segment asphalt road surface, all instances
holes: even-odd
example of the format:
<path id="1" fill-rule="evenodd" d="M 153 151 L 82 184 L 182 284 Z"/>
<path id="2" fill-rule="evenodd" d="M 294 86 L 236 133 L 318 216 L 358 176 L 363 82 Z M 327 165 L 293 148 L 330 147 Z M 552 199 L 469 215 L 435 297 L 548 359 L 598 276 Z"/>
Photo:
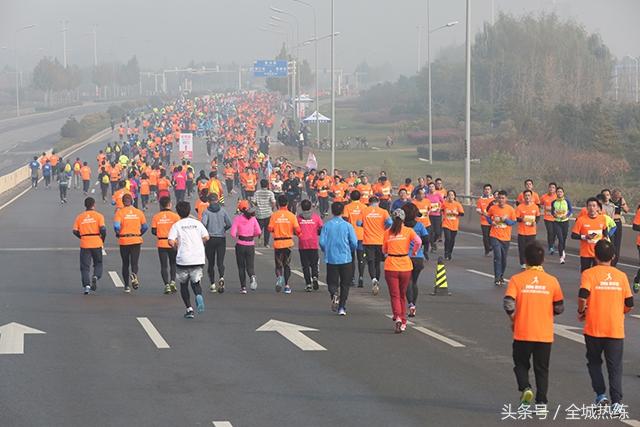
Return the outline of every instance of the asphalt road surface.
<path id="1" fill-rule="evenodd" d="M 79 120 L 86 114 L 104 111 L 112 104 L 105 102 L 103 103 L 90 103 L 61 109 L 55 111 L 0 120 L 0 175 L 4 175 L 26 164 L 33 156 L 49 149 L 59 140 L 61 128 L 71 114 Z"/>
<path id="2" fill-rule="evenodd" d="M 258 246 L 256 260 L 258 291 L 240 295 L 232 241 L 228 238 L 226 284 L 225 294 L 205 293 L 206 311 L 192 320 L 183 319 L 184 308 L 178 294 L 164 296 L 153 235 L 146 234 L 140 265 L 141 289 L 126 295 L 119 286 L 120 259 L 111 225 L 112 206 L 97 204 L 109 221 L 104 274 L 94 295 L 81 295 L 77 240 L 70 232 L 73 219 L 82 209 L 83 195 L 78 191 L 70 191 L 69 204 L 61 206 L 55 189 L 30 191 L 0 209 L 0 323 L 0 351 L 9 349 L 19 354 L 0 354 L 0 426 L 260 426 L 472 426 L 532 424 L 508 418 L 504 406 L 510 404 L 514 413 L 519 397 L 512 369 L 510 326 L 502 307 L 503 290 L 493 287 L 491 258 L 483 257 L 479 236 L 462 232 L 447 271 L 452 296 L 430 296 L 435 264 L 431 260 L 421 277 L 417 316 L 404 335 L 394 335 L 387 292 L 372 297 L 368 282 L 364 289 L 352 288 L 345 318 L 332 313 L 326 286 L 313 293 L 303 292 L 303 280 L 294 273 L 292 295 L 275 294 L 273 250 Z M 576 311 L 579 260 L 572 256 L 562 267 L 554 257 L 544 268 L 559 278 L 565 293 L 566 311 L 555 320 L 562 326 L 552 349 L 548 413 L 545 425 L 579 425 L 566 417 L 585 415 L 571 410 L 591 403 L 593 398 Z M 640 417 L 640 318 L 627 316 L 624 364 L 624 402 L 629 405 L 627 425 L 638 426 Z M 272 319 L 312 330 L 257 331 Z M 10 337 L 5 325 L 15 322 L 33 329 L 23 339 Z M 76 153 L 83 159 L 95 159 L 97 143 Z M 510 251 L 508 277 L 517 271 L 516 249 Z M 203 166 L 206 160 L 202 144 L 196 144 L 196 157 Z M 599 421 L 591 425 L 623 425 L 620 420 Z M 293 269 L 299 271 L 299 258 L 294 251 Z M 148 220 L 156 210 L 155 206 L 147 214 Z M 235 206 L 233 196 L 226 207 Z"/>

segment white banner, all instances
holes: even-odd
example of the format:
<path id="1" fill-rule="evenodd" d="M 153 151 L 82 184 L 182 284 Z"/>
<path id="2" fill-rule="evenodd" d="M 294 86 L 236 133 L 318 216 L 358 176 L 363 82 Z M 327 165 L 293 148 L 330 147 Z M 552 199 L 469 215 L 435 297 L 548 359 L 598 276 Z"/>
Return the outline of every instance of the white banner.
<path id="1" fill-rule="evenodd" d="M 181 159 L 185 159 L 193 160 L 193 134 L 189 133 L 181 133 L 179 140 L 179 151 Z"/>

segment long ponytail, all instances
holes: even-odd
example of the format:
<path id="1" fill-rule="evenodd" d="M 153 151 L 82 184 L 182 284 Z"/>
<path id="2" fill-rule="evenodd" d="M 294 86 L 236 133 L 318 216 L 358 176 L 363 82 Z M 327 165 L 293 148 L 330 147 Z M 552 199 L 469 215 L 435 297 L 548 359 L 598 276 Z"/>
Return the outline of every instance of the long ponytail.
<path id="1" fill-rule="evenodd" d="M 393 218 L 393 222 L 390 231 L 392 235 L 396 235 L 399 234 L 402 228 L 403 223 L 403 219 L 397 216 Z"/>

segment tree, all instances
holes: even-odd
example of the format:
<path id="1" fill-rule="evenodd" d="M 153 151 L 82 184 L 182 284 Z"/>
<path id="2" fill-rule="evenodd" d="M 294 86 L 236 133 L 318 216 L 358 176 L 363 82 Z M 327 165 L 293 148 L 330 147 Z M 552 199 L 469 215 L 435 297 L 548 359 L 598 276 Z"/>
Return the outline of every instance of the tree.
<path id="1" fill-rule="evenodd" d="M 289 78 L 284 78 L 270 77 L 266 79 L 266 87 L 270 90 L 279 92 L 284 95 L 288 93 L 288 88 Z M 292 57 L 287 52 L 285 44 L 283 43 L 279 54 L 273 59 L 278 60 L 284 60 L 291 61 Z"/>

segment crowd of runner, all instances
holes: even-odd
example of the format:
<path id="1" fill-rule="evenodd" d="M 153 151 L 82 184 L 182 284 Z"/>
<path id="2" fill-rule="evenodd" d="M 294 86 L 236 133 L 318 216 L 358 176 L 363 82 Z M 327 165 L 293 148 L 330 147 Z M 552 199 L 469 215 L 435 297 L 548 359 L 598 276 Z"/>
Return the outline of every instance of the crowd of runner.
<path id="1" fill-rule="evenodd" d="M 322 251 L 332 310 L 344 317 L 350 288 L 369 286 L 373 295 L 377 295 L 383 278 L 389 290 L 395 333 L 405 331 L 408 317 L 416 316 L 420 274 L 428 260 L 443 246 L 442 262 L 453 259 L 457 234 L 465 211 L 454 190 L 445 188 L 444 180 L 427 175 L 395 186 L 384 171 L 372 178 L 362 171 L 317 170 L 295 165 L 290 160 L 269 156 L 270 137 L 281 103 L 278 97 L 270 93 L 249 92 L 190 99 L 182 99 L 124 121 L 114 132 L 118 139 L 100 150 L 95 160 L 62 159 L 55 153 L 34 158 L 30 164 L 34 189 L 43 175 L 45 188 L 58 182 L 61 205 L 67 202 L 67 190 L 72 187 L 88 195 L 95 180 L 102 203 L 114 205 L 114 230 L 119 244 L 125 293 L 139 287 L 138 266 L 143 235 L 150 229 L 155 237 L 165 294 L 180 292 L 189 318 L 195 317 L 189 289 L 195 294 L 195 312 L 205 311 L 201 283 L 206 272 L 211 293 L 225 293 L 225 261 L 227 234 L 234 240 L 240 292 L 244 294 L 259 287 L 254 266 L 256 244 L 274 249 L 275 291 L 292 294 L 291 261 L 296 239 L 306 292 L 319 290 L 319 259 Z M 478 215 L 485 257 L 493 256 L 494 285 L 503 287 L 513 227 L 517 228 L 518 257 L 522 271 L 509 279 L 503 305 L 513 324 L 515 370 L 523 404 L 534 400 L 528 380 L 529 360 L 533 356 L 537 387 L 536 403 L 546 404 L 547 375 L 553 330 L 553 316 L 563 312 L 563 294 L 556 279 L 541 269 L 546 254 L 558 256 L 560 265 L 566 262 L 566 239 L 579 239 L 581 279 L 578 315 L 584 320 L 588 359 L 598 405 L 607 402 L 601 370 L 601 352 L 605 352 L 613 404 L 621 402 L 621 371 L 624 314 L 634 305 L 631 292 L 640 290 L 640 269 L 630 288 L 625 275 L 615 268 L 621 254 L 623 215 L 630 209 L 620 191 L 607 189 L 587 200 L 585 208 L 577 213 L 564 189 L 552 182 L 541 196 L 535 191 L 533 181 L 528 179 L 512 204 L 506 192 L 486 184 L 474 207 Z M 72 230 L 80 240 L 80 264 L 83 293 L 95 291 L 102 272 L 102 249 L 107 233 L 104 216 L 97 211 L 94 197 L 85 198 L 85 211 L 77 217 Z M 197 135 L 207 148 L 207 167 L 198 171 L 192 159 L 175 152 L 182 132 Z M 279 121 L 278 135 L 298 133 L 291 121 Z M 540 222 L 546 227 L 546 249 L 535 240 Z M 161 208 L 148 222 L 144 212 L 155 202 Z M 634 230 L 640 231 L 640 208 L 633 223 Z M 224 209 L 225 205 L 235 208 L 233 217 Z"/>

